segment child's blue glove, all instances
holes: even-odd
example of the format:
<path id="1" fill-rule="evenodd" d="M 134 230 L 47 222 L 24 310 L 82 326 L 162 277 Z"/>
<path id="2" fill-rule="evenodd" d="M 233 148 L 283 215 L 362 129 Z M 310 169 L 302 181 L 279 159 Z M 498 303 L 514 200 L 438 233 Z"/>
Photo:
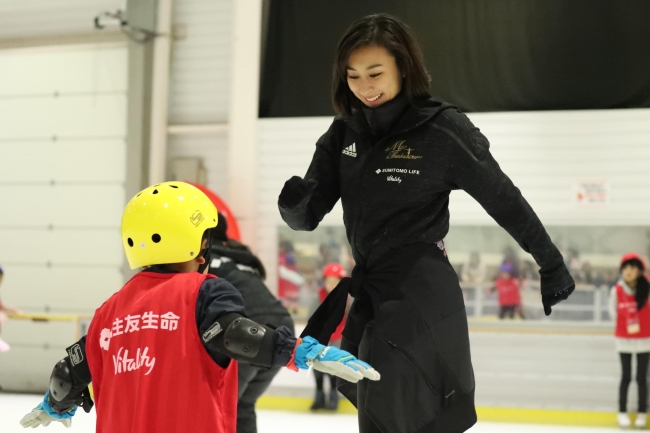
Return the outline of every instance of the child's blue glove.
<path id="1" fill-rule="evenodd" d="M 296 366 L 301 369 L 307 369 L 313 366 L 313 369 L 326 373 L 340 377 L 350 382 L 355 383 L 364 378 L 375 381 L 380 379 L 380 374 L 368 364 L 358 359 L 349 353 L 336 347 L 323 345 L 313 338 L 308 336 L 303 338 L 301 342 L 296 348 L 294 352 L 294 361 Z"/>
<path id="2" fill-rule="evenodd" d="M 44 400 L 29 413 L 22 418 L 20 422 L 21 425 L 26 428 L 30 427 L 35 428 L 42 425 L 47 426 L 53 421 L 61 422 L 67 428 L 71 427 L 71 420 L 75 413 L 78 406 L 75 406 L 68 411 L 62 414 L 57 413 L 51 406 L 49 402 L 50 394 L 48 390 L 45 395 Z"/>

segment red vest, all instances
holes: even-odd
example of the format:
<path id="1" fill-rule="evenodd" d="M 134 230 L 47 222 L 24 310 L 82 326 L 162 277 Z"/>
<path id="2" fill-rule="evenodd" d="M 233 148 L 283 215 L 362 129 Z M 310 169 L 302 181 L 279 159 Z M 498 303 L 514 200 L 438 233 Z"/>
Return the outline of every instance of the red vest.
<path id="1" fill-rule="evenodd" d="M 97 310 L 89 328 L 86 343 L 87 358 L 91 372 L 97 418 L 96 433 L 236 433 L 237 385 L 237 364 L 233 360 L 225 370 L 213 361 L 203 346 L 196 325 L 196 302 L 200 286 L 210 276 L 197 273 L 163 274 L 141 271 Z"/>
<path id="2" fill-rule="evenodd" d="M 647 300 L 639 312 L 637 309 L 637 304 L 633 295 L 628 295 L 620 284 L 614 286 L 617 293 L 617 318 L 616 337 L 625 338 L 650 338 L 650 309 Z"/>
<path id="3" fill-rule="evenodd" d="M 495 286 L 498 292 L 498 301 L 500 306 L 512 306 L 521 304 L 521 299 L 519 289 L 519 284 L 517 278 L 511 278 L 507 280 L 501 278 L 497 278 L 495 282 Z"/>

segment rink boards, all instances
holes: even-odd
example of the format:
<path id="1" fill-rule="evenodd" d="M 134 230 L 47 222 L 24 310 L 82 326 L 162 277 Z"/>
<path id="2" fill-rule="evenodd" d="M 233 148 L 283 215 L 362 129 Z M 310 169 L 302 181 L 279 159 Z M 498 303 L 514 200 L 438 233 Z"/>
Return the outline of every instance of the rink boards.
<path id="1" fill-rule="evenodd" d="M 615 412 L 620 368 L 609 323 L 601 324 L 578 324 L 574 322 L 527 322 L 517 321 L 504 323 L 487 320 L 470 320 L 470 333 L 473 363 L 476 377 L 476 401 L 481 419 L 501 421 L 515 421 L 517 417 L 553 421 L 565 424 L 606 425 L 610 414 Z M 87 318 L 76 316 L 24 316 L 22 320 L 11 320 L 4 325 L 2 336 L 12 347 L 11 351 L 0 354 L 0 385 L 4 391 L 31 392 L 44 392 L 53 364 L 64 356 L 64 349 L 78 338 L 88 323 Z M 302 410 L 308 408 L 313 391 L 313 379 L 308 373 L 283 370 L 276 378 L 265 396 L 260 402 L 260 407 Z M 636 402 L 636 389 L 633 382 L 630 393 L 631 410 Z M 52 320 L 43 323 L 44 317 Z M 354 411 L 349 405 L 346 411 Z"/>
<path id="2" fill-rule="evenodd" d="M 617 392 L 620 370 L 618 356 L 614 349 L 612 323 L 541 322 L 528 321 L 499 322 L 494 320 L 470 320 L 470 335 L 473 363 L 476 379 L 476 401 L 481 419 L 499 421 L 516 421 L 518 417 L 564 424 L 593 425 L 608 425 L 614 420 L 610 415 L 616 412 Z M 270 409 L 280 405 L 290 405 L 298 410 L 308 407 L 313 396 L 313 378 L 305 374 L 281 371 L 266 394 L 274 398 L 259 402 Z M 630 387 L 630 409 L 635 411 L 636 399 L 636 386 L 633 382 Z"/>

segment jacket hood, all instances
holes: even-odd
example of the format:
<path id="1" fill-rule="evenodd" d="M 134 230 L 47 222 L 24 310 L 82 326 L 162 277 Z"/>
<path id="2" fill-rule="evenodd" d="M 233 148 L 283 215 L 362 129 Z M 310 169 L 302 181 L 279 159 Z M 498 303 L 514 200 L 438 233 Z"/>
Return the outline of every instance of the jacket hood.
<path id="1" fill-rule="evenodd" d="M 211 250 L 213 257 L 225 257 L 231 260 L 236 264 L 252 268 L 259 274 L 263 280 L 266 276 L 265 269 L 259 258 L 258 258 L 248 250 L 231 248 L 226 246 L 216 245 L 212 244 Z"/>

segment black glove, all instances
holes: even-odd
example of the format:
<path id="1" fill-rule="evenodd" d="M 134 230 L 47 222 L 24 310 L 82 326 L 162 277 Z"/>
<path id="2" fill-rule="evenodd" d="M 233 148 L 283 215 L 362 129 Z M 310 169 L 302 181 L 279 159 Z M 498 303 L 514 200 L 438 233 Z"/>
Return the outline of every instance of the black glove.
<path id="1" fill-rule="evenodd" d="M 545 315 L 548 316 L 550 315 L 552 311 L 551 307 L 568 298 L 575 289 L 575 283 L 568 288 L 558 292 L 549 294 L 542 294 L 542 299 Z"/>
<path id="2" fill-rule="evenodd" d="M 293 176 L 286 182 L 280 194 L 278 202 L 281 207 L 292 210 L 305 205 L 309 200 L 318 184 L 316 180 L 311 179 L 307 181 L 298 176 Z"/>
<path id="3" fill-rule="evenodd" d="M 575 289 L 575 282 L 558 253 L 558 257 L 555 262 L 547 266 L 544 266 L 540 269 L 542 301 L 546 317 L 550 315 L 552 311 L 551 307 L 566 299 L 572 294 Z"/>

